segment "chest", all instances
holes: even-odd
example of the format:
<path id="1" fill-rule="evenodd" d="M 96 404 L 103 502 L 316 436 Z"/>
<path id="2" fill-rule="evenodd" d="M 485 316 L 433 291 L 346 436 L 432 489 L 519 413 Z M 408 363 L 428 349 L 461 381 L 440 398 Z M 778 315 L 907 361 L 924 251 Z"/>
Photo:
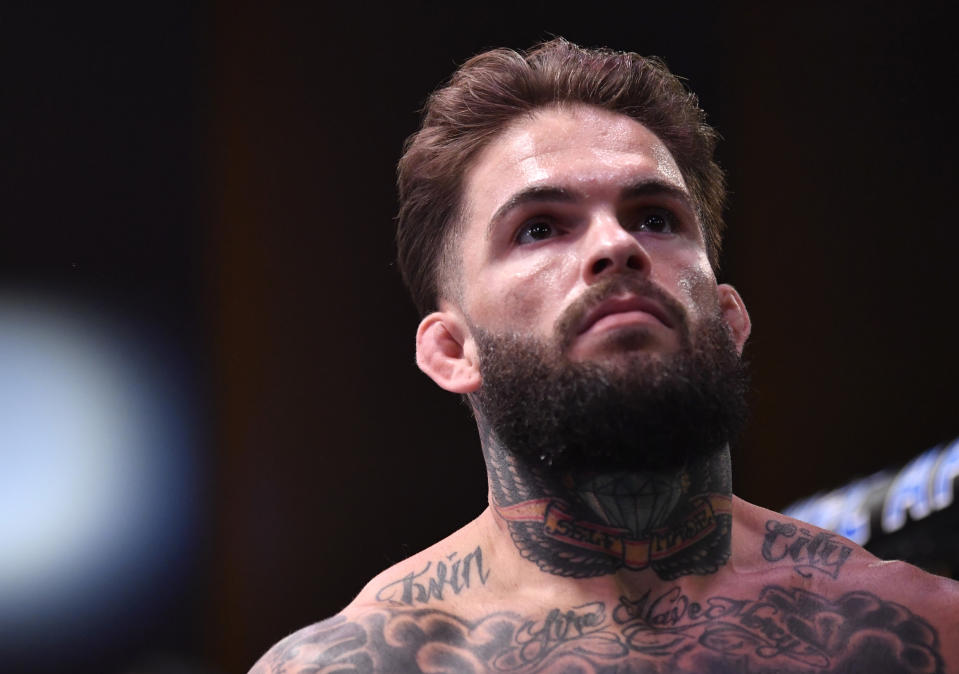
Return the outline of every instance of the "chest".
<path id="1" fill-rule="evenodd" d="M 514 611 L 500 611 L 469 619 L 436 609 L 375 612 L 352 623 L 353 638 L 338 643 L 337 663 L 360 665 L 356 671 L 387 672 L 480 672 L 646 674 L 726 672 L 806 672 L 944 672 L 937 634 L 927 623 L 902 607 L 861 591 L 830 600 L 799 588 L 766 588 L 756 600 L 714 596 L 703 602 L 691 602 L 679 593 L 611 606 L 595 602 L 530 618 Z"/>

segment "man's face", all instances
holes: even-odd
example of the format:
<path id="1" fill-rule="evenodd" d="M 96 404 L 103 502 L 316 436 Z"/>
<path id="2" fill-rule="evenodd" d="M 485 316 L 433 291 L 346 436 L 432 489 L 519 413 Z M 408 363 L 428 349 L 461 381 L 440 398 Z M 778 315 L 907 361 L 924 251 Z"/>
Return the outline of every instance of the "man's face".
<path id="1" fill-rule="evenodd" d="M 647 128 L 625 116 L 583 106 L 546 108 L 516 121 L 481 153 L 466 176 L 462 228 L 458 243 L 457 291 L 419 325 L 417 362 L 445 389 L 470 395 L 477 411 L 511 452 L 554 467 L 652 468 L 683 465 L 691 458 L 713 452 L 734 436 L 744 417 L 745 372 L 738 357 L 749 330 L 748 317 L 737 293 L 729 286 L 717 285 L 708 260 L 697 214 L 681 174 L 666 147 Z"/>
<path id="2" fill-rule="evenodd" d="M 683 349 L 691 330 L 720 311 L 715 278 L 710 267 L 696 210 L 680 171 L 666 147 L 653 133 L 629 117 L 589 106 L 544 108 L 514 122 L 480 154 L 465 179 L 463 231 L 459 242 L 460 307 L 471 326 L 492 334 L 523 336 L 550 343 L 572 362 L 597 362 L 643 352 L 657 360 Z"/>

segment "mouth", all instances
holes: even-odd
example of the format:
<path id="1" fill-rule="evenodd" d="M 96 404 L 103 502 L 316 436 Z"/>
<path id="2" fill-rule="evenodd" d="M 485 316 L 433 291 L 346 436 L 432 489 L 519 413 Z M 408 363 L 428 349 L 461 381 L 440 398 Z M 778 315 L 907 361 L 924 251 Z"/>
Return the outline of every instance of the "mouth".
<path id="1" fill-rule="evenodd" d="M 612 327 L 616 325 L 648 321 L 650 318 L 670 329 L 674 328 L 674 322 L 664 307 L 657 302 L 647 297 L 637 296 L 611 298 L 601 303 L 588 312 L 580 327 L 577 334 L 582 335 L 600 324 Z"/>

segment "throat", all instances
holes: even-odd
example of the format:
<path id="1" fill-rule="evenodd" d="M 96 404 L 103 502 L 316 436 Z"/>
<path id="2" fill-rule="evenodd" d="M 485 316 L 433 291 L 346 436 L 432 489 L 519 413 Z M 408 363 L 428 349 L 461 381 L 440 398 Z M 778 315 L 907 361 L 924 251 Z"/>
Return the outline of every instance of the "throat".
<path id="1" fill-rule="evenodd" d="M 605 527 L 620 531 L 637 541 L 666 526 L 683 496 L 688 494 L 690 485 L 688 474 L 684 467 L 645 472 L 607 472 L 591 474 L 566 474 L 565 479 L 569 487 L 569 497 L 585 505 L 590 519 L 595 518 Z"/>
<path id="2" fill-rule="evenodd" d="M 624 469 L 593 471 L 556 469 L 511 453 L 489 436 L 483 441 L 488 470 L 492 509 L 507 529 L 520 554 L 544 572 L 561 576 L 582 578 L 649 569 L 665 580 L 692 574 L 706 575 L 717 572 L 729 558 L 731 538 L 731 484 L 728 448 L 724 448 L 687 460 L 683 465 L 646 470 Z"/>

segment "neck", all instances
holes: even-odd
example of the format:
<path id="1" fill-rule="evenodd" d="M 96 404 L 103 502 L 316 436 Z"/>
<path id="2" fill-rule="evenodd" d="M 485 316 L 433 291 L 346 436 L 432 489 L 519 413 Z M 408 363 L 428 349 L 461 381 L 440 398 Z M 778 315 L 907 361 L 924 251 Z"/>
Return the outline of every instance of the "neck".
<path id="1" fill-rule="evenodd" d="M 490 505 L 494 514 L 506 528 L 521 555 L 547 573 L 574 578 L 584 578 L 649 569 L 664 581 L 692 574 L 705 575 L 715 573 L 729 559 L 731 544 L 731 476 L 729 450 L 726 446 L 691 459 L 681 466 L 656 470 L 622 469 L 602 471 L 556 470 L 536 461 L 525 459 L 506 448 L 478 416 L 490 487 Z"/>

